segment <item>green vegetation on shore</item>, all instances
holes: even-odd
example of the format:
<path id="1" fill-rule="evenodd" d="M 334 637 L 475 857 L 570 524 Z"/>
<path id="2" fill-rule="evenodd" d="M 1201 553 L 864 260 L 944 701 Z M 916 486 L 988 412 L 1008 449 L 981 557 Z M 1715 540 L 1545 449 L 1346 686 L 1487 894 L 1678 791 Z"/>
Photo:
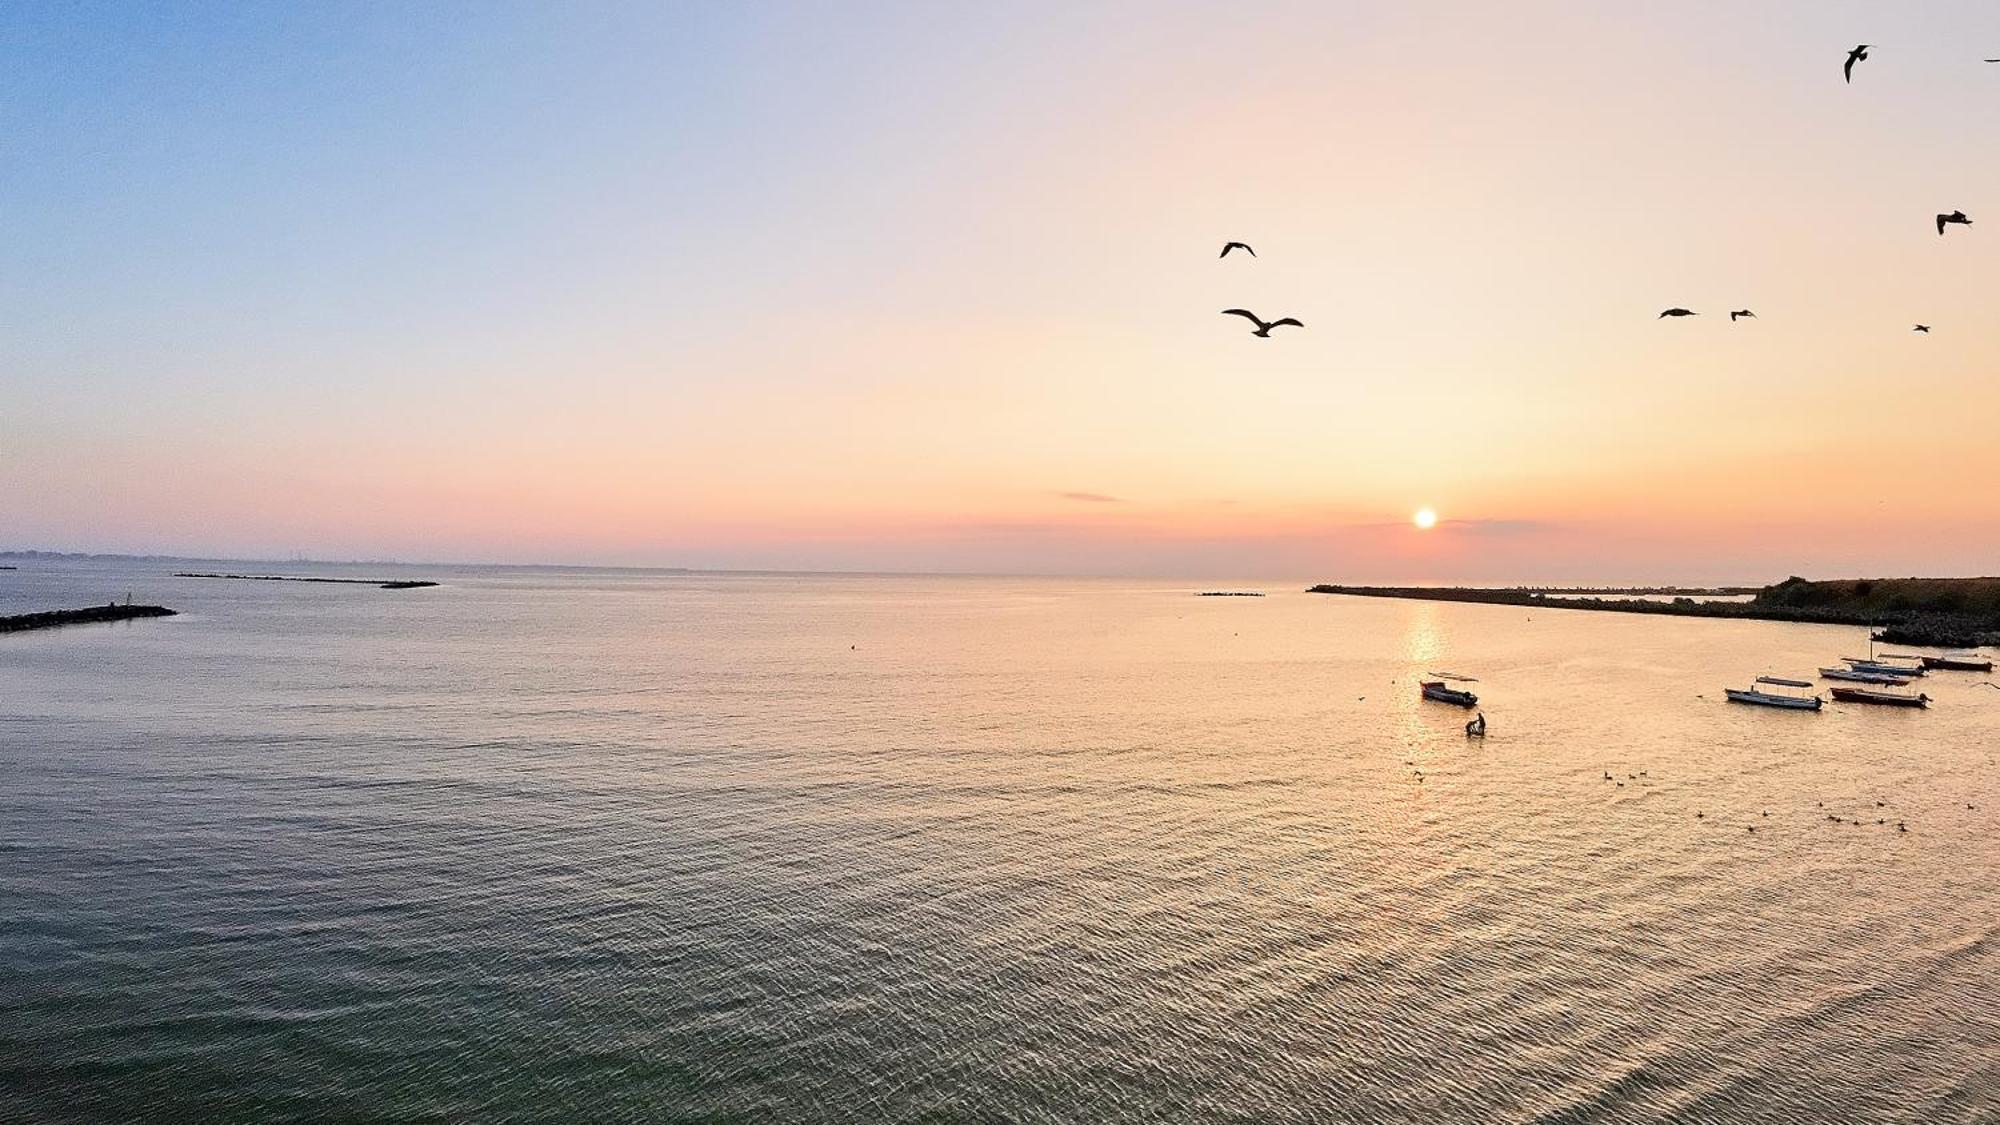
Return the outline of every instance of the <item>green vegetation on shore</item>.
<path id="1" fill-rule="evenodd" d="M 80 609 L 49 611 L 12 616 L 0 617 L 0 633 L 12 632 L 79 624 L 109 622 L 141 618 L 171 616 L 176 615 L 176 611 L 160 606 L 124 604 L 97 606 Z"/>
<path id="2" fill-rule="evenodd" d="M 1686 589 L 1669 601 L 1602 597 L 1603 591 L 1589 589 L 1441 587 L 1367 587 L 1324 584 L 1309 588 L 1317 593 L 1664 615 L 1881 626 L 1880 638 L 1895 643 L 1944 647 L 1967 647 L 2000 641 L 2000 578 L 1809 580 L 1793 577 L 1763 588 Z M 1715 596 L 1755 592 L 1749 601 L 1698 601 L 1689 595 Z"/>

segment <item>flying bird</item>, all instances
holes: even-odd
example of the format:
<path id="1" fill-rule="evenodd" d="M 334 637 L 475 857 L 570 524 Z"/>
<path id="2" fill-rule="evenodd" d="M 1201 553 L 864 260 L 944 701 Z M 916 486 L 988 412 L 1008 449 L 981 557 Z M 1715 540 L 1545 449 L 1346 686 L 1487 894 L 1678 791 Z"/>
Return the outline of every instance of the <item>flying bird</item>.
<path id="1" fill-rule="evenodd" d="M 1657 318 L 1676 317 L 1675 318 L 1700 315 L 1686 308 L 1676 307 L 1664 310 Z"/>
<path id="2" fill-rule="evenodd" d="M 1756 314 L 1753 311 L 1746 309 L 1731 311 L 1729 315 L 1732 323 L 1741 318 L 1756 318 Z"/>
<path id="3" fill-rule="evenodd" d="M 1223 309 L 1222 315 L 1237 315 L 1247 319 L 1257 326 L 1253 335 L 1268 338 L 1272 328 L 1288 325 L 1302 327 L 1302 322 L 1294 318 L 1288 317 L 1268 322 L 1264 321 L 1255 314 L 1246 309 Z"/>
<path id="4" fill-rule="evenodd" d="M 1226 257 L 1231 251 L 1239 248 L 1250 254 L 1253 258 L 1256 256 L 1254 249 L 1246 243 L 1235 241 L 1230 241 L 1225 244 L 1219 257 Z"/>
<path id="5" fill-rule="evenodd" d="M 1927 334 L 1931 332 L 1931 326 L 1924 324 L 1915 324 L 1912 331 Z"/>
<path id="6" fill-rule="evenodd" d="M 1963 211 L 1956 210 L 1948 214 L 1941 213 L 1936 216 L 1937 233 L 1942 237 L 1946 224 L 1971 225 L 1973 221 L 1968 218 Z"/>
<path id="7" fill-rule="evenodd" d="M 1869 45 L 1863 43 L 1850 51 L 1843 68 L 1845 81 L 1851 83 L 1852 68 L 1857 61 L 1865 61 L 1868 57 L 1867 53 Z"/>

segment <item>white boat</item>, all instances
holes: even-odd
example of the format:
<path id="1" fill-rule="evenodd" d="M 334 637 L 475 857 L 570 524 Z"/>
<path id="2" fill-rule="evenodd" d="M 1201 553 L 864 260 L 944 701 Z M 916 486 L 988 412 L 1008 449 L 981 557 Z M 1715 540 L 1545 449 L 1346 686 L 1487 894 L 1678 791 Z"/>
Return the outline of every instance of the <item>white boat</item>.
<path id="1" fill-rule="evenodd" d="M 1926 670 L 1921 664 L 1912 666 L 1885 662 L 1881 660 L 1850 657 L 1842 657 L 1854 671 L 1903 677 L 1914 677 L 1926 675 Z"/>
<path id="2" fill-rule="evenodd" d="M 1910 682 L 1909 677 L 1880 672 L 1858 670 L 1853 668 L 1824 667 L 1819 669 L 1820 676 L 1825 679 L 1891 686 L 1907 686 Z"/>
<path id="3" fill-rule="evenodd" d="M 1754 681 L 1751 689 L 1724 689 L 1728 701 L 1789 709 L 1820 710 L 1824 701 L 1816 694 L 1797 695 L 1798 688 L 1810 693 L 1815 685 L 1808 681 L 1761 676 Z M 1788 691 L 1767 691 L 1762 689 L 1767 686 L 1794 690 Z"/>

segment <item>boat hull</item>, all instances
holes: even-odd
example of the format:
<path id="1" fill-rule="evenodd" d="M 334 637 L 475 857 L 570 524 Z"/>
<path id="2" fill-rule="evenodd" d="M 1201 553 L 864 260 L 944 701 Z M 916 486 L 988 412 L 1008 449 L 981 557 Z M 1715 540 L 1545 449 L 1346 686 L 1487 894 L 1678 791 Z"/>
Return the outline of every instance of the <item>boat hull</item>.
<path id="1" fill-rule="evenodd" d="M 1875 705 L 1919 708 L 1927 707 L 1929 700 L 1925 694 L 1910 695 L 1856 688 L 1834 687 L 1829 690 L 1837 701 Z"/>
<path id="2" fill-rule="evenodd" d="M 1921 666 L 1909 666 L 1849 659 L 1848 664 L 1853 671 L 1875 674 L 1889 675 L 1904 678 L 1920 677 L 1926 674 L 1926 669 Z"/>
<path id="3" fill-rule="evenodd" d="M 1994 665 L 1993 660 L 1983 659 L 1927 656 L 1921 660 L 1926 669 L 1983 672 L 1992 672 Z"/>
<path id="4" fill-rule="evenodd" d="M 1450 688 L 1440 683 L 1423 683 L 1420 690 L 1423 699 L 1452 705 L 1464 708 L 1472 708 L 1478 704 L 1478 698 L 1474 693 Z"/>
<path id="5" fill-rule="evenodd" d="M 1724 689 L 1727 699 L 1733 702 L 1781 708 L 1818 711 L 1824 702 L 1817 696 L 1791 696 L 1740 689 Z"/>
<path id="6" fill-rule="evenodd" d="M 1905 686 L 1911 682 L 1908 678 L 1885 673 L 1867 672 L 1844 668 L 1827 667 L 1819 669 L 1820 676 L 1825 679 L 1864 683 L 1885 686 Z"/>

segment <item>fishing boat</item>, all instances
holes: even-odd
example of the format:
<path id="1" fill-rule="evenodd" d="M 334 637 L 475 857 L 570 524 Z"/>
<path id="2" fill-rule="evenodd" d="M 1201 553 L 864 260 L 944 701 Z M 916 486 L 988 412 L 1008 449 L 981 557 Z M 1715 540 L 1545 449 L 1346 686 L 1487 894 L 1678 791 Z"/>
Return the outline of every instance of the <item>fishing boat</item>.
<path id="1" fill-rule="evenodd" d="M 1452 682 L 1465 683 L 1477 682 L 1474 678 L 1451 673 L 1431 672 L 1432 679 L 1420 682 L 1420 694 L 1423 699 L 1445 703 L 1465 708 L 1477 707 L 1478 697 L 1472 691 L 1451 686 Z"/>
<path id="2" fill-rule="evenodd" d="M 1819 669 L 1820 676 L 1825 679 L 1864 683 L 1889 686 L 1906 686 L 1911 682 L 1908 677 L 1893 674 L 1836 667 L 1824 667 Z"/>
<path id="3" fill-rule="evenodd" d="M 1926 670 L 1921 664 L 1911 665 L 1889 663 L 1873 659 L 1849 657 L 1841 657 L 1854 671 L 1895 676 L 1907 678 L 1926 675 Z"/>
<path id="4" fill-rule="evenodd" d="M 1926 669 L 1986 672 L 1992 672 L 1994 665 L 1993 660 L 1971 653 L 1949 653 L 1939 656 L 1925 656 L 1920 659 L 1922 664 Z"/>
<path id="5" fill-rule="evenodd" d="M 1835 701 L 1902 707 L 1927 707 L 1929 700 L 1928 695 L 1866 688 L 1841 687 L 1837 686 L 1829 689 Z"/>
<path id="6" fill-rule="evenodd" d="M 1759 676 L 1749 689 L 1724 688 L 1728 701 L 1791 709 L 1820 710 L 1824 701 L 1816 694 L 1797 695 L 1799 688 L 1811 693 L 1815 685 L 1807 681 L 1764 676 Z M 1766 691 L 1765 687 L 1792 689 L 1788 691 Z"/>

